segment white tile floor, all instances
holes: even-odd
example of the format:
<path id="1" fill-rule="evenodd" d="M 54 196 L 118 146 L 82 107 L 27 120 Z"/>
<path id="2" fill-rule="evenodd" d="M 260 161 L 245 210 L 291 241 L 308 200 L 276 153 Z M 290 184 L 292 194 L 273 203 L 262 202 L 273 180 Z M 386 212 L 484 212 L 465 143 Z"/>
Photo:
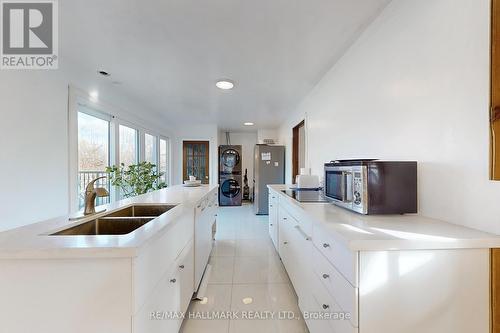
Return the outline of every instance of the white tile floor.
<path id="1" fill-rule="evenodd" d="M 247 332 L 270 333 L 278 332 L 287 333 L 303 333 L 308 331 L 304 322 L 300 317 L 296 296 L 285 271 L 268 235 L 268 216 L 255 216 L 250 205 L 245 205 L 241 207 L 221 207 L 218 212 L 216 242 L 209 263 L 213 265 L 205 299 L 201 301 L 193 301 L 188 311 L 193 314 L 219 312 L 236 312 L 235 318 L 221 320 L 193 319 L 186 319 L 180 332 L 187 333 L 211 332 L 222 333 L 243 333 Z M 264 315 L 274 313 L 275 319 L 244 319 L 243 315 Z M 287 320 L 275 318 L 286 311 L 292 311 L 296 318 Z"/>

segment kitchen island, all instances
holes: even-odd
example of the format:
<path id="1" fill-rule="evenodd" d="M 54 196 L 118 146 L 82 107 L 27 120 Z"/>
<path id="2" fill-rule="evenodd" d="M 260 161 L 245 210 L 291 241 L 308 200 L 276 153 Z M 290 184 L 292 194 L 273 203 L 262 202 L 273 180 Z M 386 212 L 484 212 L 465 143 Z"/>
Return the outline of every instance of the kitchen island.
<path id="1" fill-rule="evenodd" d="M 69 221 L 69 217 L 65 216 L 11 230 L 0 234 L 0 332 L 30 332 L 133 333 L 177 332 L 182 322 L 179 313 L 185 311 L 199 282 L 195 278 L 195 271 L 206 267 L 210 249 L 203 248 L 196 253 L 197 238 L 212 239 L 211 231 L 215 218 L 217 203 L 217 185 L 192 188 L 175 186 L 104 206 L 106 211 L 78 221 Z M 78 234 L 83 224 L 106 219 L 120 221 L 122 215 L 132 213 L 141 207 L 146 213 L 160 207 L 165 211 L 157 216 L 151 215 L 145 219 L 146 223 L 132 231 L 124 234 L 88 234 Z M 77 234 L 68 234 L 68 229 L 77 230 Z M 195 232 L 203 229 L 203 235 Z"/>
<path id="2" fill-rule="evenodd" d="M 269 234 L 278 251 L 299 299 L 299 305 L 304 314 L 311 333 L 333 332 L 340 333 L 441 333 L 445 332 L 464 333 L 488 333 L 490 329 L 490 248 L 500 248 L 500 237 L 454 224 L 416 215 L 384 215 L 368 216 L 354 213 L 329 203 L 300 203 L 282 192 L 290 186 L 282 185 L 269 185 Z M 331 314 L 341 314 L 340 318 L 332 318 Z M 318 316 L 329 319 L 315 320 Z"/>

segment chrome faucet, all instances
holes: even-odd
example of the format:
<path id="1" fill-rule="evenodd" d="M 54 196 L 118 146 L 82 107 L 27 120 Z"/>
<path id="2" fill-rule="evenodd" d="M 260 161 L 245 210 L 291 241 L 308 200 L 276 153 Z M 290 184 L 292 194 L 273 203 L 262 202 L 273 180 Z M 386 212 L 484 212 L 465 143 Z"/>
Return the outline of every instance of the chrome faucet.
<path id="1" fill-rule="evenodd" d="M 109 196 L 109 192 L 105 188 L 101 187 L 94 187 L 95 181 L 102 179 L 107 178 L 106 176 L 102 176 L 97 178 L 93 180 L 86 186 L 85 195 L 85 205 L 84 214 L 85 216 L 97 213 L 95 212 L 95 201 L 96 197 L 105 197 Z"/>

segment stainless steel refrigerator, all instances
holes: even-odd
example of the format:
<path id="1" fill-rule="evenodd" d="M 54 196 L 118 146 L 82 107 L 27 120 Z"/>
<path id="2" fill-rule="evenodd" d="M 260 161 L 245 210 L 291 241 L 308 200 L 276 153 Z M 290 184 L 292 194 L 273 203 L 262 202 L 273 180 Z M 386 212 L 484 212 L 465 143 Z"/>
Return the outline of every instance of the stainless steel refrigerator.
<path id="1" fill-rule="evenodd" d="M 281 146 L 271 145 L 259 144 L 255 146 L 254 153 L 254 208 L 255 214 L 262 215 L 268 215 L 268 184 L 285 184 L 285 147 Z"/>

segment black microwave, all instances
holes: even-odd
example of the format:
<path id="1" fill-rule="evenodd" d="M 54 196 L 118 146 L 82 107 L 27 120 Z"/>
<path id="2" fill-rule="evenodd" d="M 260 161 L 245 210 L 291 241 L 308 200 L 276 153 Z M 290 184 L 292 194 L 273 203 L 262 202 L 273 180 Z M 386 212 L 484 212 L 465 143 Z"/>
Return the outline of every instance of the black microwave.
<path id="1" fill-rule="evenodd" d="M 411 161 L 389 161 L 367 160 L 342 160 L 325 163 L 325 173 L 324 194 L 327 199 L 337 205 L 358 213 L 367 215 L 374 214 L 396 214 L 417 213 L 417 162 Z"/>

